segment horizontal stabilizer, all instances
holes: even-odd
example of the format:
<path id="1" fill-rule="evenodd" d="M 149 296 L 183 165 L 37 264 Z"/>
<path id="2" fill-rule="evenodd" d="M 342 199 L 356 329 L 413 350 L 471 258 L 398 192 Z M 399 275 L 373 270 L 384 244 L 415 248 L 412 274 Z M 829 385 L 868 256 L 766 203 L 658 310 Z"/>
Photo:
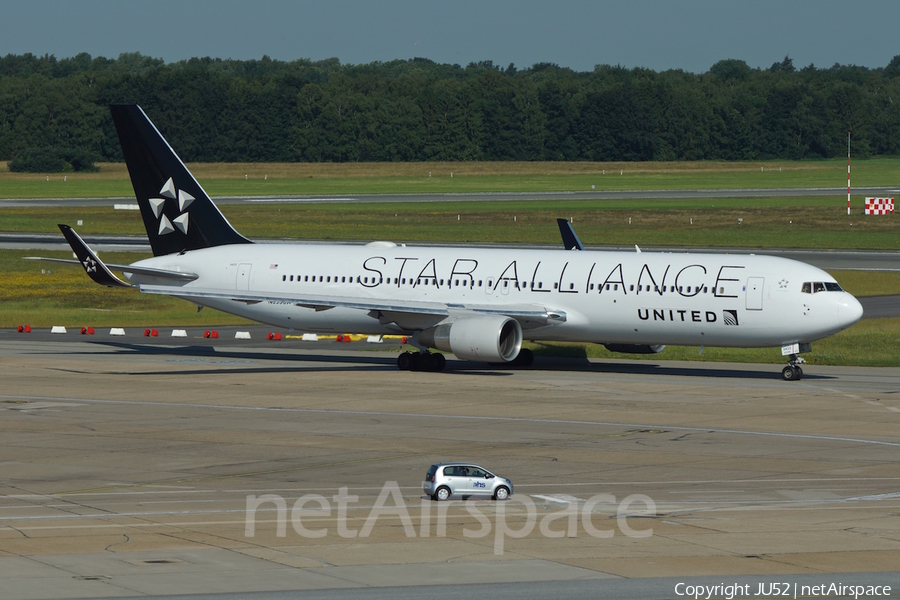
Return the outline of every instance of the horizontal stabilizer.
<path id="1" fill-rule="evenodd" d="M 196 280 L 199 276 L 194 273 L 182 272 L 144 267 L 137 267 L 133 265 L 123 265 L 111 263 L 102 263 L 111 271 L 117 271 L 125 273 L 149 276 L 159 278 L 166 278 L 178 282 L 187 282 Z M 81 265 L 81 261 L 72 259 L 66 259 L 51 257 L 23 257 L 24 260 L 32 260 L 64 264 Z"/>
<path id="2" fill-rule="evenodd" d="M 86 272 L 96 283 L 110 287 L 131 287 L 129 284 L 123 281 L 113 274 L 109 269 L 71 227 L 60 223 L 58 226 L 75 253 Z"/>

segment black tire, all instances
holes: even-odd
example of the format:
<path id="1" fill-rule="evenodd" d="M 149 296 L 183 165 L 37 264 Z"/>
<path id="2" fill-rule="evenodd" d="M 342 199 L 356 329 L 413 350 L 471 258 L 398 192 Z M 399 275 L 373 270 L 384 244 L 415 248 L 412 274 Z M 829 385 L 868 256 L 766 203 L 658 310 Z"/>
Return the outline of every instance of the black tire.
<path id="1" fill-rule="evenodd" d="M 423 371 L 428 371 L 432 372 L 437 370 L 437 362 L 436 355 L 429 353 L 424 353 L 420 355 L 421 367 Z"/>
<path id="2" fill-rule="evenodd" d="M 445 501 L 449 499 L 451 492 L 449 488 L 445 486 L 440 486 L 436 491 L 433 497 L 435 501 Z"/>
<path id="3" fill-rule="evenodd" d="M 444 370 L 446 365 L 446 357 L 442 354 L 434 354 L 435 366 L 434 371 L 439 372 Z"/>
<path id="4" fill-rule="evenodd" d="M 801 367 L 796 367 L 795 370 L 795 380 L 799 381 L 802 377 L 803 375 L 803 371 Z"/>
<path id="5" fill-rule="evenodd" d="M 515 366 L 524 368 L 532 365 L 534 361 L 534 356 L 533 352 L 529 349 L 521 349 L 519 353 L 514 361 Z"/>
<path id="6" fill-rule="evenodd" d="M 499 486 L 495 491 L 493 497 L 494 501 L 504 501 L 508 499 L 509 495 L 509 489 L 504 486 Z"/>
<path id="7" fill-rule="evenodd" d="M 412 364 L 411 353 L 407 352 L 403 352 L 398 356 L 397 361 L 397 365 L 399 369 L 404 371 L 412 369 Z"/>
<path id="8" fill-rule="evenodd" d="M 788 365 L 782 371 L 782 377 L 784 381 L 792 381 L 796 379 L 796 374 L 793 366 Z"/>

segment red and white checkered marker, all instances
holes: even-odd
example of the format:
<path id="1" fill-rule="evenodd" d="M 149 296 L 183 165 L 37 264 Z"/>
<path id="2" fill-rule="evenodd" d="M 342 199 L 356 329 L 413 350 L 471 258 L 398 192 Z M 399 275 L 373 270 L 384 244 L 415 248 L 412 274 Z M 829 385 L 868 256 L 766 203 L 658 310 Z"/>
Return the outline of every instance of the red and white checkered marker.
<path id="1" fill-rule="evenodd" d="M 865 200 L 865 215 L 880 215 L 893 214 L 894 210 L 894 198 L 879 198 L 867 197 Z"/>

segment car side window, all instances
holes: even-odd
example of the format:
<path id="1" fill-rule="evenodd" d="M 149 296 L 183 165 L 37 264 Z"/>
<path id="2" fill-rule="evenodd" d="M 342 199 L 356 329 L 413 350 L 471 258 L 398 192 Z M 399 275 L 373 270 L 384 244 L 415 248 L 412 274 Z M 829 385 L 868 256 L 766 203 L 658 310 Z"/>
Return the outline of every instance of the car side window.
<path id="1" fill-rule="evenodd" d="M 469 476 L 471 477 L 478 478 L 482 478 L 482 479 L 486 477 L 486 473 L 482 469 L 472 468 L 469 472 Z"/>

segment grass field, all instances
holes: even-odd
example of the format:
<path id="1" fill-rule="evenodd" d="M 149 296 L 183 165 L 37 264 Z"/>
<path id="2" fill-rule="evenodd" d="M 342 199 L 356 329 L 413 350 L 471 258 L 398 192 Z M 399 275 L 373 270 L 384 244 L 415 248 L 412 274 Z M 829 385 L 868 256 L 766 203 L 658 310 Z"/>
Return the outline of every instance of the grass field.
<path id="1" fill-rule="evenodd" d="M 342 195 L 392 193 L 447 193 L 612 190 L 803 188 L 840 188 L 846 184 L 846 160 L 838 159 L 823 161 L 602 163 L 574 162 L 353 163 L 347 164 L 324 163 L 256 164 L 217 163 L 187 165 L 211 196 L 306 195 Z M 0 198 L 128 197 L 133 195 L 125 164 L 102 163 L 99 172 L 42 175 L 11 173 L 0 161 Z M 900 158 L 878 158 L 858 161 L 853 166 L 853 185 L 862 187 L 896 186 L 900 177 Z"/>
<path id="2" fill-rule="evenodd" d="M 900 247 L 900 219 L 894 215 L 877 217 L 860 215 L 861 209 L 848 218 L 844 200 L 826 196 L 775 198 L 647 200 L 639 202 L 624 200 L 469 202 L 344 204 L 225 204 L 220 209 L 237 229 L 251 238 L 269 238 L 368 241 L 381 238 L 397 242 L 493 242 L 507 244 L 558 244 L 559 235 L 555 220 L 559 217 L 571 218 L 583 243 L 658 246 L 778 247 L 787 248 L 893 249 Z M 57 223 L 84 223 L 76 229 L 82 234 L 144 234 L 144 229 L 138 211 L 117 211 L 99 207 L 77 208 L 7 208 L 0 210 L 0 232 L 58 232 Z"/>

